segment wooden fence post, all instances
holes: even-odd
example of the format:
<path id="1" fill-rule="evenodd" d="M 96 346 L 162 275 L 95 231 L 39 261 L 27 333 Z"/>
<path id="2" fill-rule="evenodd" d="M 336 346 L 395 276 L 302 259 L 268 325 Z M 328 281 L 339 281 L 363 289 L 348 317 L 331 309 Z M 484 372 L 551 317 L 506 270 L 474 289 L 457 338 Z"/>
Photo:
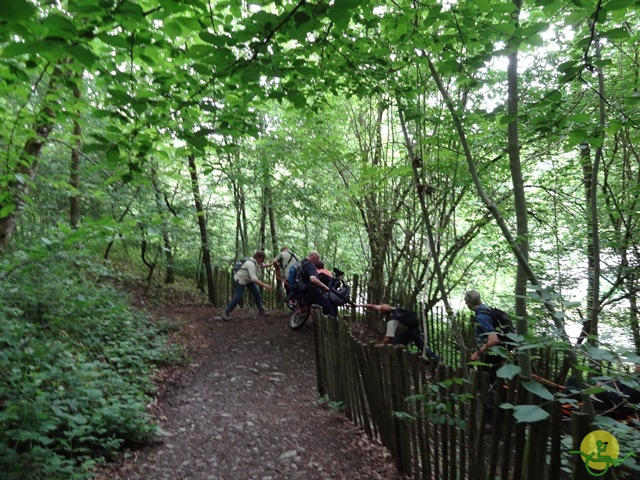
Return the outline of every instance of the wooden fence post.
<path id="1" fill-rule="evenodd" d="M 324 340 L 323 342 L 324 337 L 322 333 L 323 327 L 321 323 L 322 321 L 318 311 L 312 311 L 311 315 L 313 319 L 314 327 L 315 356 L 316 360 L 316 366 L 317 386 L 320 397 L 323 397 L 328 394 L 328 387 L 326 375 L 326 369 L 325 360 L 327 357 L 327 353 L 325 350 L 326 346 Z"/>
<path id="2" fill-rule="evenodd" d="M 579 451 L 581 442 L 584 438 L 591 430 L 590 424 L 592 419 L 590 414 L 582 412 L 573 412 L 571 418 L 572 446 L 572 451 Z M 587 471 L 581 455 L 576 454 L 574 458 L 573 471 L 573 480 L 588 480 L 593 478 Z"/>

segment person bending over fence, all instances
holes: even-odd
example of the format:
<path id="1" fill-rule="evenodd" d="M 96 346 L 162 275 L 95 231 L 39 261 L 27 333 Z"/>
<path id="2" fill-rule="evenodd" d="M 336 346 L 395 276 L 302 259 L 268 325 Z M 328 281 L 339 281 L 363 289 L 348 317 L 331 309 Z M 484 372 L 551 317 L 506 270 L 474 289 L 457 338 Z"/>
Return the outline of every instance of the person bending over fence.
<path id="1" fill-rule="evenodd" d="M 419 351 L 421 356 L 424 355 L 437 363 L 439 360 L 438 356 L 430 349 L 425 344 L 423 335 L 420 330 L 417 315 L 412 311 L 401 308 L 394 308 L 387 304 L 360 304 L 355 306 L 380 312 L 386 318 L 386 333 L 382 340 L 383 345 L 391 343 L 407 346 L 412 343 L 416 346 Z"/>

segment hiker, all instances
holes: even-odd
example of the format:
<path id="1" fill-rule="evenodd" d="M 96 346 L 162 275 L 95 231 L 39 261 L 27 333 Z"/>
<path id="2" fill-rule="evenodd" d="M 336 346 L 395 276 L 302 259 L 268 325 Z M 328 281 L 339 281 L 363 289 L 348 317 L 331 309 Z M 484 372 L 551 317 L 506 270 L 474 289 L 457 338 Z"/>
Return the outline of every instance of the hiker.
<path id="1" fill-rule="evenodd" d="M 257 275 L 258 267 L 262 267 L 266 256 L 263 251 L 256 251 L 252 257 L 246 260 L 234 275 L 234 295 L 230 302 L 226 307 L 222 317 L 224 321 L 229 321 L 229 315 L 242 299 L 245 287 L 249 289 L 253 296 L 260 316 L 269 316 L 264 308 L 262 303 L 262 299 L 259 287 L 260 286 L 268 290 L 273 290 L 272 286 L 265 283 L 260 280 Z"/>
<path id="2" fill-rule="evenodd" d="M 307 305 L 312 305 L 316 304 L 321 306 L 324 314 L 333 318 L 337 318 L 337 308 L 329 299 L 325 294 L 330 291 L 329 287 L 320 280 L 316 264 L 320 259 L 319 253 L 315 251 L 311 251 L 302 263 L 302 278 L 306 286 L 303 290 L 302 294 Z"/>
<path id="3" fill-rule="evenodd" d="M 500 339 L 493 325 L 490 313 L 491 309 L 486 305 L 482 303 L 480 293 L 475 290 L 469 290 L 464 297 L 465 302 L 468 308 L 475 313 L 475 338 L 477 348 L 471 356 L 471 361 L 480 361 L 491 365 L 482 369 L 490 375 L 490 383 L 493 384 L 497 377 L 496 372 L 504 363 L 504 359 L 498 355 L 490 355 L 489 350 L 500 343 Z"/>
<path id="4" fill-rule="evenodd" d="M 477 348 L 471 356 L 471 361 L 480 361 L 489 365 L 480 367 L 480 372 L 487 372 L 489 375 L 489 390 L 485 407 L 485 420 L 484 431 L 488 433 L 493 430 L 494 417 L 494 408 L 495 400 L 494 385 L 497 378 L 497 370 L 504 364 L 504 360 L 501 356 L 490 354 L 490 349 L 494 346 L 500 344 L 500 339 L 493 325 L 490 307 L 482 303 L 480 293 L 475 290 L 470 290 L 465 293 L 464 299 L 467 306 L 475 314 L 471 317 L 475 322 L 475 339 Z M 502 424 L 499 420 L 498 425 Z"/>
<path id="5" fill-rule="evenodd" d="M 274 266 L 276 275 L 276 278 L 283 281 L 286 295 L 288 296 L 291 290 L 290 286 L 287 281 L 283 280 L 288 278 L 289 272 L 292 266 L 295 265 L 298 260 L 297 256 L 286 246 L 283 246 L 280 251 L 270 263 L 265 265 L 265 267 Z"/>
<path id="6" fill-rule="evenodd" d="M 358 306 L 363 308 L 380 312 L 386 319 L 386 333 L 381 342 L 381 343 L 386 344 L 392 343 L 407 346 L 412 342 L 418 349 L 421 356 L 424 355 L 437 363 L 439 360 L 438 356 L 430 349 L 425 345 L 423 335 L 420 330 L 417 315 L 412 311 L 400 308 L 394 308 L 387 304 L 359 304 Z"/>

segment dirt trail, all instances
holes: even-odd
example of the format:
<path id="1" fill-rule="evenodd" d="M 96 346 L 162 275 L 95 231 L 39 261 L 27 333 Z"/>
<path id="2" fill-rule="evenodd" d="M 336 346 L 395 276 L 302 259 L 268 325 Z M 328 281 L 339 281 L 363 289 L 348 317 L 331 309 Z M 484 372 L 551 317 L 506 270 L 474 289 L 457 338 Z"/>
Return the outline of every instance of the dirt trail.
<path id="1" fill-rule="evenodd" d="M 235 309 L 229 322 L 221 322 L 220 311 L 204 306 L 164 309 L 158 313 L 167 318 L 179 319 L 182 326 L 179 338 L 189 346 L 192 358 L 189 364 L 163 385 L 164 391 L 152 408 L 164 435 L 160 444 L 136 451 L 132 457 L 101 472 L 100 480 L 113 479 L 183 480 L 190 479 L 258 479 L 262 480 L 297 479 L 400 479 L 386 450 L 368 439 L 364 433 L 339 414 L 318 403 L 315 372 L 313 330 L 311 323 L 294 332 L 288 328 L 286 312 L 272 312 L 269 318 L 257 317 L 253 309 Z"/>

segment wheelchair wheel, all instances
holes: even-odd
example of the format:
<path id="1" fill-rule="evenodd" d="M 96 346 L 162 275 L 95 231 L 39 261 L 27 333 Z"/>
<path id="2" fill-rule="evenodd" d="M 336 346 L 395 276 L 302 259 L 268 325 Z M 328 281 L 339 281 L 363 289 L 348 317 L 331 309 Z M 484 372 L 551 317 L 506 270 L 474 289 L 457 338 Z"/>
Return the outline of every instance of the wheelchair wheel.
<path id="1" fill-rule="evenodd" d="M 289 325 L 291 329 L 295 330 L 301 327 L 305 324 L 308 319 L 310 315 L 310 308 L 305 305 L 297 305 L 291 316 L 289 321 Z"/>

